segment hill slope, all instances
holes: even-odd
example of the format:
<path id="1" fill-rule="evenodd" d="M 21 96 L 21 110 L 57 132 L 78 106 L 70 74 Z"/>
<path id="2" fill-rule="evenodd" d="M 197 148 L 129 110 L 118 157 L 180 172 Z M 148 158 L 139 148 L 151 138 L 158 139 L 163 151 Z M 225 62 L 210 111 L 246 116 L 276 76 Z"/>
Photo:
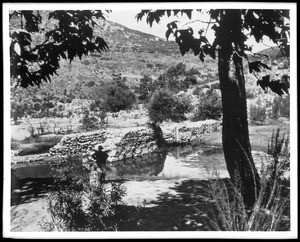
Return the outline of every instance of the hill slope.
<path id="1" fill-rule="evenodd" d="M 26 102 L 35 99 L 41 100 L 40 105 L 46 100 L 56 99 L 61 102 L 65 102 L 66 97 L 73 99 L 92 99 L 91 94 L 100 98 L 103 94 L 103 90 L 113 78 L 113 76 L 121 76 L 130 87 L 139 85 L 139 81 L 144 74 L 149 75 L 155 78 L 169 68 L 181 62 L 185 64 L 188 68 L 194 67 L 200 72 L 199 79 L 205 82 L 211 82 L 218 81 L 217 63 L 218 62 L 208 57 L 204 63 L 192 54 L 187 54 L 182 58 L 177 44 L 172 41 L 169 42 L 153 35 L 134 30 L 110 21 L 98 20 L 94 30 L 96 34 L 105 39 L 109 47 L 109 51 L 101 54 L 97 53 L 82 57 L 82 59 L 76 58 L 71 62 L 63 60 L 61 62 L 61 67 L 58 72 L 59 76 L 53 76 L 52 83 L 44 83 L 40 89 L 36 87 L 30 87 L 27 89 L 18 88 L 16 89 L 12 88 L 11 100 L 17 103 Z M 270 65 L 275 60 L 280 60 L 281 58 L 278 48 L 271 48 L 261 52 L 261 54 L 267 54 L 271 57 L 268 61 Z M 247 87 L 257 90 L 256 80 L 253 75 L 249 74 L 246 67 L 245 71 Z M 50 29 L 56 23 L 52 20 L 47 22 L 47 16 L 48 12 L 44 10 L 43 14 L 44 20 L 41 25 L 46 29 Z M 10 28 L 14 29 L 19 27 L 17 21 L 12 21 Z M 42 41 L 43 36 L 38 33 L 35 37 L 36 42 Z M 274 68 L 275 71 L 279 69 L 279 65 Z"/>

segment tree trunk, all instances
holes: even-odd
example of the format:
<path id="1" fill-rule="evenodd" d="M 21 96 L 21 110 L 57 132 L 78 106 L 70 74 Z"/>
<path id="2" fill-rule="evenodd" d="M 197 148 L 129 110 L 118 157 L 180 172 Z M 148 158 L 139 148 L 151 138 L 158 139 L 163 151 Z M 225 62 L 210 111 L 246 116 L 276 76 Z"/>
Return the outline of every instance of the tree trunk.
<path id="1" fill-rule="evenodd" d="M 260 179 L 252 157 L 249 137 L 245 84 L 243 69 L 243 62 L 242 58 L 234 53 L 233 45 L 234 41 L 232 38 L 236 38 L 235 33 L 242 33 L 239 25 L 240 15 L 239 10 L 226 10 L 221 17 L 220 28 L 222 32 L 220 39 L 218 55 L 218 64 L 220 84 L 222 96 L 223 118 L 223 125 L 222 136 L 223 150 L 228 171 L 232 180 L 240 189 L 244 202 L 247 207 L 253 207 L 258 194 L 260 186 Z"/>
<path id="2" fill-rule="evenodd" d="M 166 140 L 164 139 L 163 132 L 161 128 L 158 123 L 157 123 L 154 122 L 149 124 L 152 129 L 153 129 L 155 137 L 156 142 L 158 146 L 159 147 L 161 148 L 166 146 Z"/>

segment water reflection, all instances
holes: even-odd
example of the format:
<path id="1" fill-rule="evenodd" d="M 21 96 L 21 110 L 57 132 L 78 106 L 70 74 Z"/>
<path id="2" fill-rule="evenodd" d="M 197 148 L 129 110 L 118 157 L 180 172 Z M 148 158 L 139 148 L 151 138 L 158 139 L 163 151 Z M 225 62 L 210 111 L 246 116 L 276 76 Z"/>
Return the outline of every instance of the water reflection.
<path id="1" fill-rule="evenodd" d="M 158 174 L 158 177 L 169 178 L 195 178 L 206 179 L 211 172 L 216 171 L 219 173 L 220 177 L 228 177 L 228 174 L 222 151 L 222 149 L 218 147 L 204 147 L 187 146 L 183 147 L 176 147 L 169 151 L 165 161 L 163 170 Z"/>
<path id="2" fill-rule="evenodd" d="M 127 159 L 119 161 L 114 162 L 111 164 L 109 164 L 109 169 L 107 173 L 107 178 L 110 179 L 116 178 L 129 177 L 133 176 L 135 177 L 146 178 L 150 176 L 157 176 L 163 170 L 165 161 L 167 156 L 167 151 L 160 151 L 162 152 L 157 152 L 137 158 Z"/>
<path id="3" fill-rule="evenodd" d="M 156 152 L 142 157 L 122 160 L 114 162 L 108 165 L 110 168 L 107 174 L 107 179 L 128 178 L 148 179 L 150 177 L 156 177 L 169 179 L 176 178 L 205 178 L 207 175 L 207 169 L 211 170 L 216 169 L 223 176 L 227 177 L 228 175 L 221 148 L 217 147 L 205 147 L 185 146 L 171 148 L 167 151 Z M 17 168 L 14 173 L 19 179 L 30 178 L 47 178 L 61 173 L 61 170 L 53 168 L 55 166 L 48 164 L 32 166 L 27 167 Z M 73 163 L 71 164 L 67 163 L 69 167 L 64 167 L 74 176 L 78 175 L 75 171 L 76 169 L 85 170 L 82 166 L 81 158 L 75 157 L 68 161 Z"/>

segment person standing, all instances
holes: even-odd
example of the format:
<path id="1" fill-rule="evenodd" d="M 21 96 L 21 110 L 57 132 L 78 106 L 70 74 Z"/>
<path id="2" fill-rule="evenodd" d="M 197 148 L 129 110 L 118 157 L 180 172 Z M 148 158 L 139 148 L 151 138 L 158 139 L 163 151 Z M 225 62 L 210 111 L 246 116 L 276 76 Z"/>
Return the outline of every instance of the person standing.
<path id="1" fill-rule="evenodd" d="M 92 157 L 96 162 L 97 166 L 100 170 L 101 171 L 100 176 L 100 182 L 104 182 L 105 180 L 106 173 L 107 167 L 106 168 L 107 159 L 109 156 L 105 151 L 104 153 L 103 148 L 102 146 L 98 146 L 98 150 L 92 155 Z"/>

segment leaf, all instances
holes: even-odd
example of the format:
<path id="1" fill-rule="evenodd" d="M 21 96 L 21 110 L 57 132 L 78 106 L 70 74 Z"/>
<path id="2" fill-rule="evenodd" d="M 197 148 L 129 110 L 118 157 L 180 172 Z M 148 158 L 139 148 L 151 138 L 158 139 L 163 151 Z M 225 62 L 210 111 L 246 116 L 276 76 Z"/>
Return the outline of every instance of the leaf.
<path id="1" fill-rule="evenodd" d="M 137 14 L 135 18 L 138 20 L 136 21 L 141 21 L 144 16 L 145 15 L 149 13 L 151 11 L 149 10 L 142 10 L 141 12 Z"/>
<path id="2" fill-rule="evenodd" d="M 281 80 L 276 80 L 270 81 L 270 76 L 268 75 L 262 77 L 262 80 L 258 80 L 257 83 L 257 85 L 261 86 L 261 87 L 265 92 L 266 88 L 270 88 L 273 92 L 281 96 L 281 95 L 285 94 L 283 93 L 289 94 L 289 86 L 290 88 L 289 81 L 289 77 L 286 75 L 282 76 Z"/>
<path id="3" fill-rule="evenodd" d="M 167 16 L 170 17 L 171 15 L 171 10 L 166 10 Z"/>
<path id="4" fill-rule="evenodd" d="M 107 51 L 109 48 L 107 44 L 103 38 L 99 37 L 97 37 L 95 41 L 95 44 L 98 45 L 98 49 L 102 50 L 103 51 Z"/>
<path id="5" fill-rule="evenodd" d="M 181 11 L 187 15 L 190 20 L 192 16 L 192 11 L 194 10 L 183 10 Z"/>
<path id="6" fill-rule="evenodd" d="M 67 59 L 66 55 L 64 51 L 61 51 L 60 54 L 63 59 Z"/>
<path id="7" fill-rule="evenodd" d="M 180 21 L 175 20 L 177 21 L 173 21 L 167 24 L 167 27 L 173 29 L 178 29 L 177 24 L 176 23 Z"/>
<path id="8" fill-rule="evenodd" d="M 201 51 L 199 55 L 199 59 L 203 62 L 204 62 L 204 54 L 202 50 Z"/>
<path id="9" fill-rule="evenodd" d="M 180 51 L 182 56 L 184 56 L 187 51 L 188 53 L 188 51 L 185 45 L 181 43 L 180 42 L 179 47 Z"/>
<path id="10" fill-rule="evenodd" d="M 216 56 L 215 55 L 215 48 L 209 44 L 207 44 L 203 46 L 203 51 L 206 55 L 210 55 L 214 60 Z"/>
<path id="11" fill-rule="evenodd" d="M 254 62 L 249 62 L 249 72 L 252 73 L 253 71 L 258 72 L 260 72 L 261 67 L 271 70 L 271 68 L 267 65 L 260 62 L 262 61 L 256 61 Z"/>
<path id="12" fill-rule="evenodd" d="M 194 50 L 194 55 L 197 56 L 200 52 L 201 49 L 200 46 L 201 43 L 199 39 L 194 39 L 194 44 L 192 48 L 193 52 Z"/>
<path id="13" fill-rule="evenodd" d="M 169 37 L 172 32 L 173 32 L 171 28 L 168 28 L 168 29 L 165 34 L 167 41 Z"/>

